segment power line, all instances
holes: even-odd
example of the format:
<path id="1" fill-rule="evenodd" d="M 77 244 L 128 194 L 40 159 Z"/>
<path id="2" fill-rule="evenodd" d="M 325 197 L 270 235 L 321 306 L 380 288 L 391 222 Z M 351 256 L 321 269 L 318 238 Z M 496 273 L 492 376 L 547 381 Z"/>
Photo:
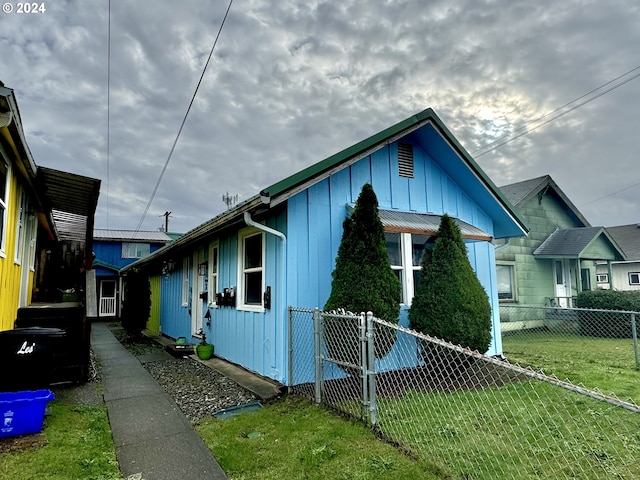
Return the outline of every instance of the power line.
<path id="1" fill-rule="evenodd" d="M 640 185 L 640 181 L 635 183 L 627 186 L 623 188 L 610 193 L 590 201 L 580 205 L 579 207 L 583 207 L 612 196 L 617 195 L 617 194 L 630 189 L 639 185 Z"/>
<path id="2" fill-rule="evenodd" d="M 619 76 L 609 81 L 565 104 L 529 122 L 510 133 L 502 136 L 471 153 L 475 158 L 482 156 L 539 128 L 550 123 L 555 120 L 600 97 L 640 76 L 640 72 L 615 85 L 580 103 L 574 105 L 570 108 L 563 111 L 562 110 L 580 100 L 596 92 L 630 74 L 640 69 L 640 65 Z M 541 121 L 550 116 L 552 117 L 536 126 L 529 128 L 528 127 Z M 526 130 L 518 135 L 513 136 L 513 134 L 522 130 Z M 556 113 L 558 115 L 551 116 Z"/>
<path id="3" fill-rule="evenodd" d="M 188 107 L 186 111 L 177 134 L 156 184 L 142 216 L 135 230 L 139 231 L 154 199 L 157 193 L 159 186 L 171 159 L 179 138 L 183 129 L 192 106 L 205 74 L 207 68 L 210 62 L 211 58 L 233 2 L 233 0 L 230 1 L 226 11 L 211 49 L 207 60 Z"/>
<path id="4" fill-rule="evenodd" d="M 108 52 L 107 75 L 107 153 L 107 171 L 106 175 L 107 177 L 106 186 L 107 190 L 106 199 L 106 220 L 107 228 L 109 228 L 109 202 L 110 180 L 110 88 L 111 66 L 111 0 L 109 0 L 108 5 Z"/>

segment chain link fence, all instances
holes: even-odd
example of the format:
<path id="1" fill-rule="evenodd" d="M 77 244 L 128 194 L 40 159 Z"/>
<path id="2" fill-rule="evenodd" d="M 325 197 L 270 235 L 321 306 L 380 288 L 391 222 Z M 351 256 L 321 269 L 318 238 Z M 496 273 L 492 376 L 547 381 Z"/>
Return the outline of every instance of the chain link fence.
<path id="1" fill-rule="evenodd" d="M 640 314 L 636 312 L 592 309 L 560 308 L 520 305 L 500 306 L 500 316 L 503 353 L 511 361 L 527 365 L 568 378 L 575 382 L 598 382 L 587 386 L 594 388 L 609 389 L 617 392 L 616 385 L 607 384 L 604 374 L 600 385 L 600 379 L 581 375 L 591 364 L 599 365 L 600 370 L 610 370 L 608 374 L 622 371 L 637 372 L 640 368 L 640 359 L 638 343 L 638 331 L 636 321 Z M 623 387 L 618 393 L 625 395 Z"/>
<path id="2" fill-rule="evenodd" d="M 607 478 L 630 479 L 640 477 L 640 407 L 537 371 L 474 352 L 365 315 L 333 314 L 290 308 L 290 331 L 292 335 L 292 391 L 366 421 L 381 436 L 399 446 L 410 454 L 436 463 L 454 478 L 475 479 Z M 310 334 L 311 338 L 298 343 L 301 338 Z"/>

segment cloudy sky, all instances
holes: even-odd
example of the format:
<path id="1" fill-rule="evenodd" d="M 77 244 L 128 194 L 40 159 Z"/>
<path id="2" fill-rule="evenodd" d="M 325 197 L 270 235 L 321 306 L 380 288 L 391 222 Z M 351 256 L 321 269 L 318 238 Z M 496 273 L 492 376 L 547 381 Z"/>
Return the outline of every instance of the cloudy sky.
<path id="1" fill-rule="evenodd" d="M 640 102 L 640 65 L 640 3 L 626 1 L 554 0 L 234 0 L 228 17 L 181 136 L 142 228 L 152 230 L 163 225 L 162 212 L 171 211 L 170 231 L 187 231 L 226 209 L 221 196 L 228 192 L 245 200 L 266 186 L 431 106 L 498 186 L 550 174 L 593 225 L 620 225 L 640 222 L 640 135 L 637 113 Z M 228 0 L 114 0 L 111 4 L 111 40 L 109 49 L 109 0 L 44 0 L 45 13 L 17 14 L 17 2 L 10 0 L 13 13 L 0 13 L 0 80 L 15 90 L 27 139 L 37 164 L 102 179 L 96 227 L 136 229 L 170 151 L 227 8 Z M 497 145 L 519 137 L 482 155 L 493 141 Z M 546 115 L 578 98 L 568 107 Z"/>

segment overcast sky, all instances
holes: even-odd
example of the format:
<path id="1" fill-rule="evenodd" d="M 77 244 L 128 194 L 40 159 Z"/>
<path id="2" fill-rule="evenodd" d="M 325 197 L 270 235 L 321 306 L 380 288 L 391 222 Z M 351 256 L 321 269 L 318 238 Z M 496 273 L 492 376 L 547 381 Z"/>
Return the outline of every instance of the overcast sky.
<path id="1" fill-rule="evenodd" d="M 246 200 L 264 187 L 431 106 L 466 149 L 474 155 L 505 134 L 522 135 L 526 126 L 539 128 L 475 159 L 498 186 L 549 174 L 593 225 L 640 224 L 640 132 L 637 116 L 640 97 L 640 68 L 640 3 L 627 1 L 547 0 L 335 0 L 235 0 L 188 119 L 142 229 L 155 230 L 163 224 L 162 212 L 171 211 L 169 230 L 185 232 L 226 209 L 221 196 L 227 192 Z M 171 148 L 227 8 L 228 0 L 114 0 L 111 4 L 110 109 L 108 105 L 108 0 L 45 0 L 45 13 L 16 14 L 17 2 L 10 1 L 13 13 L 0 13 L 0 80 L 15 90 L 28 143 L 38 165 L 103 179 L 95 227 L 136 229 Z M 534 124 L 529 123 L 632 70 L 607 87 L 621 86 L 552 121 L 557 112 Z M 572 107 L 605 92 L 597 90 Z"/>

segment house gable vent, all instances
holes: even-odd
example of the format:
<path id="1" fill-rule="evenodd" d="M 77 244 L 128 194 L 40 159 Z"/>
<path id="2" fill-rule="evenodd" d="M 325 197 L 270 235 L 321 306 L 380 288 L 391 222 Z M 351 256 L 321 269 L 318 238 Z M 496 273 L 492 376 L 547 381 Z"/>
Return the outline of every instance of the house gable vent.
<path id="1" fill-rule="evenodd" d="M 414 166 L 413 149 L 413 145 L 409 144 L 399 143 L 398 146 L 398 170 L 399 176 L 409 178 L 414 178 Z"/>

